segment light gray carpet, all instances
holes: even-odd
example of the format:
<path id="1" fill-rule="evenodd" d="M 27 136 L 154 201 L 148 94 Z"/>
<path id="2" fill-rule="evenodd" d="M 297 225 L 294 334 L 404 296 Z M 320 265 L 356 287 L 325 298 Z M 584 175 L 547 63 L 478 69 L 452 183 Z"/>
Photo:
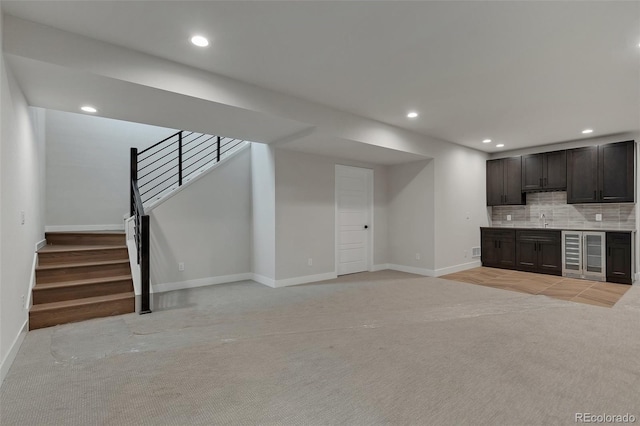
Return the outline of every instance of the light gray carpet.
<path id="1" fill-rule="evenodd" d="M 634 286 L 614 308 L 603 308 L 467 284 L 388 271 L 351 275 L 332 281 L 274 290 L 251 281 L 169 293 L 162 299 L 163 309 L 142 317 L 134 314 L 33 331 L 29 333 L 0 391 L 0 423 L 4 425 L 77 425 L 240 424 L 371 425 L 384 424 L 459 425 L 574 424 L 575 412 L 633 414 L 640 420 L 640 286 Z"/>

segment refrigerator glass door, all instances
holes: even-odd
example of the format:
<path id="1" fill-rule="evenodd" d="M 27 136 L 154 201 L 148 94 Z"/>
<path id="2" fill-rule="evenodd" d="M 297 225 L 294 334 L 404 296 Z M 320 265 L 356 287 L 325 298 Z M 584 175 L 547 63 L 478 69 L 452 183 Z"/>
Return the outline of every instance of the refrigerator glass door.
<path id="1" fill-rule="evenodd" d="M 563 258 L 563 268 L 565 273 L 581 273 L 582 265 L 581 246 L 582 238 L 581 240 L 582 232 L 563 232 Z"/>
<path id="2" fill-rule="evenodd" d="M 595 279 L 604 281 L 605 277 L 605 246 L 604 242 L 605 238 L 605 234 L 600 232 L 585 232 L 583 239 L 584 249 L 583 262 L 583 273 L 586 278 Z"/>

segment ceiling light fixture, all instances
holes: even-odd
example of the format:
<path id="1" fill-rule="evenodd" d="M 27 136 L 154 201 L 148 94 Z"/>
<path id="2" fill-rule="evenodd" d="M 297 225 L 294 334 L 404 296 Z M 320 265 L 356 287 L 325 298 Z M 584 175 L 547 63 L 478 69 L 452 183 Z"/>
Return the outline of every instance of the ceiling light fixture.
<path id="1" fill-rule="evenodd" d="M 209 43 L 208 39 L 203 36 L 199 35 L 196 35 L 191 38 L 191 43 L 199 47 L 206 47 L 210 44 Z"/>
<path id="2" fill-rule="evenodd" d="M 496 146 L 497 148 L 501 148 L 504 147 L 504 144 L 497 144 Z"/>
<path id="3" fill-rule="evenodd" d="M 80 109 L 85 112 L 92 113 L 96 113 L 97 111 L 98 110 L 94 107 L 89 105 L 85 105 L 80 108 Z"/>
<path id="4" fill-rule="evenodd" d="M 490 139 L 485 139 L 481 142 L 486 143 L 490 143 L 493 141 Z"/>
<path id="5" fill-rule="evenodd" d="M 412 111 L 407 114 L 408 119 L 409 118 L 416 118 L 418 117 L 418 113 L 414 111 Z"/>
<path id="6" fill-rule="evenodd" d="M 586 129 L 582 131 L 582 134 L 588 134 L 593 133 L 593 129 Z"/>

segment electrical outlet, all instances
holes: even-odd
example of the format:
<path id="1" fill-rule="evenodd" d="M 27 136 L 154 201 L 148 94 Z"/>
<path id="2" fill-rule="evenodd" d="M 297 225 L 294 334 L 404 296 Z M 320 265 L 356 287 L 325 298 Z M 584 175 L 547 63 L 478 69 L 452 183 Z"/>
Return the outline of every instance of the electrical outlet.
<path id="1" fill-rule="evenodd" d="M 312 266 L 313 265 L 313 261 L 312 258 L 308 258 L 308 263 L 307 261 L 308 266 Z"/>
<path id="2" fill-rule="evenodd" d="M 178 262 L 178 270 L 180 271 L 184 271 L 185 269 L 185 267 L 184 262 L 180 262 L 179 264 Z"/>
<path id="3" fill-rule="evenodd" d="M 25 302 L 25 298 L 24 294 L 20 296 L 20 301 L 22 309 L 26 309 Z"/>
<path id="4" fill-rule="evenodd" d="M 20 224 L 23 225 L 25 224 L 25 213 L 24 211 L 20 211 Z"/>
<path id="5" fill-rule="evenodd" d="M 415 256 L 415 260 L 420 260 L 421 256 L 420 253 L 416 253 Z"/>
<path id="6" fill-rule="evenodd" d="M 602 221 L 602 214 L 595 214 L 595 221 L 599 221 L 598 222 Z"/>
<path id="7" fill-rule="evenodd" d="M 467 258 L 467 254 L 468 254 L 467 250 L 464 250 L 464 258 Z"/>
<path id="8" fill-rule="evenodd" d="M 510 215 L 506 215 L 506 219 L 507 221 L 511 221 L 512 219 L 512 215 L 508 214 Z"/>

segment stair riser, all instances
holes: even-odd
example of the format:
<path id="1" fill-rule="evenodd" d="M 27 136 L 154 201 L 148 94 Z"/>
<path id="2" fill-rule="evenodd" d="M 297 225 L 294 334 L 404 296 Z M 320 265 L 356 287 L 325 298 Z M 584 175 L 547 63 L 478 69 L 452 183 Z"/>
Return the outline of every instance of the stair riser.
<path id="1" fill-rule="evenodd" d="M 135 299 L 132 297 L 124 300 L 111 301 L 81 306 L 72 306 L 45 312 L 30 312 L 29 317 L 29 329 L 31 330 L 84 320 L 135 312 Z"/>
<path id="2" fill-rule="evenodd" d="M 92 265 L 79 267 L 42 270 L 36 270 L 36 284 L 42 284 L 96 278 L 110 277 L 124 275 L 131 275 L 130 265 L 126 262 L 117 264 L 105 265 Z"/>
<path id="3" fill-rule="evenodd" d="M 106 283 L 86 284 L 86 285 L 61 288 L 48 289 L 46 286 L 38 288 L 38 286 L 35 287 L 33 293 L 33 303 L 38 304 L 79 299 L 90 297 L 131 292 L 133 289 L 133 284 L 131 280 L 124 280 Z"/>
<path id="4" fill-rule="evenodd" d="M 86 233 L 88 234 L 76 233 L 46 233 L 45 236 L 48 244 L 61 245 L 126 245 L 126 239 L 125 235 L 116 233 L 112 234 L 94 234 Z"/>
<path id="5" fill-rule="evenodd" d="M 124 260 L 128 259 L 128 252 L 126 248 L 117 249 L 91 250 L 64 252 L 43 252 L 38 254 L 38 265 L 49 265 L 69 263 L 89 262 L 94 261 L 119 260 Z"/>

